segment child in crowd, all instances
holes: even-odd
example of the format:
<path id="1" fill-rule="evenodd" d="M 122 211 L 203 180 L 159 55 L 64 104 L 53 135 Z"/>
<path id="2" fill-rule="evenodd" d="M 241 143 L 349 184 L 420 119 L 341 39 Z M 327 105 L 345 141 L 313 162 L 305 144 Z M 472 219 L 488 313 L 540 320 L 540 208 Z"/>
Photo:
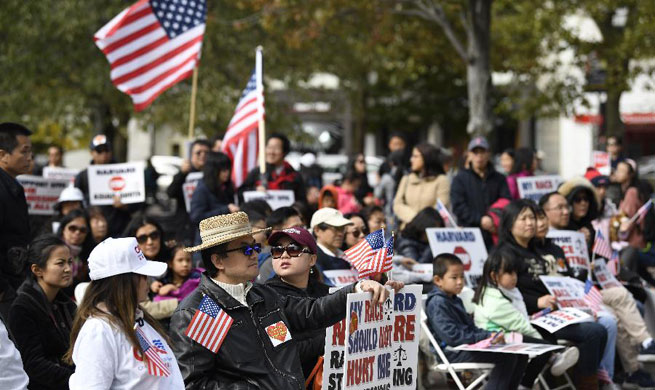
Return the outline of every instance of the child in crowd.
<path id="1" fill-rule="evenodd" d="M 474 297 L 475 309 L 474 317 L 476 326 L 489 331 L 516 332 L 522 334 L 524 342 L 533 343 L 544 343 L 542 337 L 536 329 L 531 325 L 523 297 L 517 287 L 517 273 L 519 266 L 512 257 L 503 257 L 500 252 L 494 251 L 484 265 L 483 275 Z M 542 366 L 549 358 L 552 363 L 550 370 L 554 376 L 560 376 L 568 369 L 577 363 L 579 356 L 579 350 L 575 347 L 569 347 L 564 353 L 553 355 L 551 360 L 549 354 L 542 354 L 534 360 L 540 359 Z"/>
<path id="2" fill-rule="evenodd" d="M 445 349 L 446 346 L 454 347 L 459 345 L 475 343 L 497 335 L 495 333 L 476 327 L 472 319 L 465 310 L 463 303 L 457 296 L 464 286 L 464 271 L 462 262 L 457 256 L 447 253 L 441 253 L 434 259 L 433 268 L 433 281 L 436 287 L 428 296 L 426 304 L 427 317 L 429 326 L 435 338 L 441 344 L 447 358 L 451 363 L 466 362 L 493 363 L 494 367 L 489 377 L 486 389 L 505 389 L 510 390 L 518 388 L 528 364 L 528 357 L 524 355 L 504 354 L 480 352 L 456 351 Z M 495 342 L 504 342 L 503 335 L 495 337 Z M 524 382 L 525 387 L 531 387 L 532 383 Z M 534 377 L 539 373 L 540 367 L 534 367 L 537 372 Z"/>
<path id="3" fill-rule="evenodd" d="M 204 270 L 201 268 L 192 269 L 192 259 L 191 254 L 184 251 L 182 244 L 173 248 L 173 257 L 168 263 L 168 270 L 162 279 L 152 284 L 151 289 L 153 293 L 157 294 L 152 301 L 156 302 L 169 299 L 175 299 L 181 301 L 188 295 L 198 287 L 201 275 Z"/>

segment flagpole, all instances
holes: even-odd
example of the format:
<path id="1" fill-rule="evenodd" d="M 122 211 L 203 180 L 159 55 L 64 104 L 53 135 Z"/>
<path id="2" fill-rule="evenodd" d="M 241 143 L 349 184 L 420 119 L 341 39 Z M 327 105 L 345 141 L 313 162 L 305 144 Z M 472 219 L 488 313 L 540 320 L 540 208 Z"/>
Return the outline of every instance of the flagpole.
<path id="1" fill-rule="evenodd" d="M 198 64 L 196 64 L 193 71 L 192 82 L 192 86 L 190 108 L 189 121 L 188 136 L 189 140 L 194 138 L 194 132 L 196 104 L 197 85 L 198 75 Z"/>
<path id="2" fill-rule="evenodd" d="M 261 101 L 257 105 L 257 111 L 263 110 L 264 105 L 263 66 L 263 55 L 262 53 L 263 49 L 261 45 L 256 48 L 256 68 L 257 90 L 257 99 Z M 260 111 L 258 127 L 258 148 L 260 173 L 263 176 L 266 170 L 265 155 L 265 144 L 266 140 L 265 125 L 265 119 L 263 114 Z"/>
<path id="3" fill-rule="evenodd" d="M 595 260 L 596 253 L 595 248 L 597 238 L 600 231 L 598 230 L 595 235 L 593 244 L 592 245 L 592 256 L 591 261 L 589 265 L 588 272 L 588 280 L 592 280 L 592 274 L 593 264 Z"/>

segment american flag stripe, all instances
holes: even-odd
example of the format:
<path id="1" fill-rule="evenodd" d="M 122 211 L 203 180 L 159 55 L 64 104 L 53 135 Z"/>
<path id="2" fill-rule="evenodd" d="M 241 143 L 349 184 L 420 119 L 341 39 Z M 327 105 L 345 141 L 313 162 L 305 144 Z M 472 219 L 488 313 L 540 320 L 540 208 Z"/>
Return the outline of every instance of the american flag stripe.
<path id="1" fill-rule="evenodd" d="M 110 78 L 118 89 L 131 96 L 136 111 L 140 111 L 147 107 L 162 93 L 173 85 L 192 74 L 199 60 L 205 28 L 206 6 L 204 0 L 190 0 L 186 3 L 168 0 L 140 0 L 121 12 L 94 35 L 95 43 L 105 55 L 110 65 Z"/>
<path id="2" fill-rule="evenodd" d="M 140 327 L 136 327 L 136 335 L 140 345 L 146 357 L 146 362 L 148 369 L 149 375 L 169 377 L 170 372 L 162 360 L 158 353 L 158 348 L 152 345 L 143 331 Z"/>
<path id="3" fill-rule="evenodd" d="M 204 296 L 197 310 L 184 333 L 199 344 L 213 352 L 216 353 L 222 344 L 234 320 L 212 300 L 208 296 Z"/>
<path id="4" fill-rule="evenodd" d="M 584 300 L 591 308 L 595 312 L 599 311 L 600 307 L 602 303 L 602 296 L 600 292 L 593 284 L 590 280 L 586 280 L 585 285 L 585 291 Z"/>
<path id="5" fill-rule="evenodd" d="M 223 141 L 223 151 L 232 159 L 232 180 L 235 186 L 241 186 L 249 171 L 257 166 L 257 157 L 259 146 L 258 134 L 259 122 L 265 118 L 262 73 L 262 58 L 261 51 L 257 49 L 256 65 L 236 107 L 234 114 L 229 123 Z"/>
<path id="6" fill-rule="evenodd" d="M 610 259 L 612 255 L 612 250 L 607 241 L 599 230 L 598 230 L 595 237 L 593 248 L 593 252 L 607 259 Z"/>
<path id="7" fill-rule="evenodd" d="M 393 245 L 393 236 L 385 244 L 383 230 L 379 230 L 370 234 L 363 240 L 351 248 L 345 251 L 346 257 L 358 271 L 359 278 L 364 278 L 370 276 L 375 273 L 390 271 L 392 267 Z"/>

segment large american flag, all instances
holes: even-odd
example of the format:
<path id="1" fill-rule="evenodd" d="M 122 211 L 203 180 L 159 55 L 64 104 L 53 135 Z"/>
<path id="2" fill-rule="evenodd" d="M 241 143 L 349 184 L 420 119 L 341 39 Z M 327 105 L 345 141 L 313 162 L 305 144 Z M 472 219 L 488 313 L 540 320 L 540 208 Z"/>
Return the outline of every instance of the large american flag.
<path id="1" fill-rule="evenodd" d="M 392 268 L 393 244 L 393 235 L 385 244 L 383 230 L 381 229 L 366 236 L 365 239 L 351 248 L 345 251 L 346 258 L 357 270 L 360 279 L 371 276 L 376 273 L 389 272 Z"/>
<path id="2" fill-rule="evenodd" d="M 215 353 L 218 351 L 228 332 L 234 320 L 209 297 L 205 295 L 202 300 L 196 312 L 188 326 L 185 332 L 186 335 L 204 347 Z"/>
<path id="3" fill-rule="evenodd" d="M 136 333 L 137 338 L 142 349 L 146 356 L 147 366 L 148 372 L 150 375 L 168 377 L 170 372 L 160 357 L 158 353 L 159 348 L 153 345 L 149 342 L 147 337 L 141 328 L 137 326 Z"/>
<path id="4" fill-rule="evenodd" d="M 205 28 L 206 12 L 206 0 L 140 0 L 120 13 L 93 35 L 95 43 L 106 56 L 110 64 L 110 77 L 114 85 L 132 98 L 135 111 L 141 111 L 150 105 L 155 98 L 173 85 L 191 75 L 199 60 Z"/>
<path id="5" fill-rule="evenodd" d="M 241 186 L 249 171 L 257 166 L 258 148 L 258 136 L 259 122 L 264 119 L 265 114 L 261 65 L 262 60 L 261 50 L 257 49 L 256 68 L 252 73 L 238 103 L 223 140 L 222 149 L 232 159 L 232 180 L 235 186 Z"/>
<path id="6" fill-rule="evenodd" d="M 602 296 L 600 292 L 593 284 L 591 280 L 587 279 L 585 283 L 584 294 L 584 300 L 594 312 L 598 312 L 602 303 Z"/>
<path id="7" fill-rule="evenodd" d="M 612 250 L 608 241 L 604 237 L 600 230 L 597 230 L 592 251 L 594 253 L 607 259 L 610 259 L 612 256 Z"/>

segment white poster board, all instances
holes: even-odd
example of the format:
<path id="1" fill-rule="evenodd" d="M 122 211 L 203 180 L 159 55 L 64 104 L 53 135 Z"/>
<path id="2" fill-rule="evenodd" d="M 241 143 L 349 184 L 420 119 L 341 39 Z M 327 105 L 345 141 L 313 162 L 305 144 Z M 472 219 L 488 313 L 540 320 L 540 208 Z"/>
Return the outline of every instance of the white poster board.
<path id="1" fill-rule="evenodd" d="M 247 191 L 243 192 L 244 202 L 248 202 L 252 200 L 261 199 L 265 199 L 272 209 L 275 210 L 281 207 L 285 207 L 290 206 L 295 202 L 295 193 L 291 190 L 267 190 L 266 192 L 260 191 Z"/>
<path id="2" fill-rule="evenodd" d="M 19 175 L 16 179 L 23 187 L 28 207 L 28 215 L 55 215 L 56 213 L 54 208 L 62 191 L 71 184 L 66 180 L 47 179 L 39 176 L 27 175 Z"/>
<path id="3" fill-rule="evenodd" d="M 413 390 L 417 388 L 419 339 L 421 327 L 421 320 L 420 316 L 422 303 L 422 285 L 408 285 L 394 294 L 394 298 L 393 317 L 394 317 L 393 330 L 392 373 L 392 389 L 409 390 Z"/>
<path id="4" fill-rule="evenodd" d="M 145 201 L 145 189 L 144 166 L 143 162 L 100 165 L 91 165 L 87 168 L 89 187 L 89 199 L 91 205 L 113 205 L 115 196 L 120 196 L 121 202 L 125 204 L 140 203 Z"/>
<path id="5" fill-rule="evenodd" d="M 581 310 L 570 307 L 548 313 L 533 320 L 531 320 L 531 324 L 539 327 L 547 331 L 551 334 L 570 325 L 582 322 L 592 321 L 591 315 Z"/>
<path id="6" fill-rule="evenodd" d="M 562 346 L 547 344 L 523 343 L 515 343 L 511 344 L 497 344 L 486 347 L 478 347 L 475 345 L 461 345 L 454 348 L 456 350 L 467 351 L 488 352 L 503 353 L 527 355 L 533 357 L 552 351 L 565 348 Z"/>
<path id="7" fill-rule="evenodd" d="M 394 295 L 392 290 L 389 296 L 383 304 L 371 301 L 371 293 L 359 293 L 347 294 L 346 328 L 347 334 L 345 346 L 342 389 L 347 390 L 355 389 L 360 390 L 375 388 L 386 389 L 391 388 L 392 378 L 393 330 L 393 309 Z"/>
<path id="8" fill-rule="evenodd" d="M 190 172 L 187 176 L 183 185 L 183 193 L 184 197 L 185 205 L 187 212 L 190 212 L 191 204 L 191 200 L 194 192 L 197 186 L 199 181 L 203 178 L 203 172 Z"/>
<path id="9" fill-rule="evenodd" d="M 345 348 L 346 322 L 346 318 L 326 329 L 325 349 L 323 366 L 322 389 L 327 390 L 342 390 L 342 385 L 344 372 L 343 368 Z"/>
<path id="10" fill-rule="evenodd" d="M 357 270 L 351 269 L 349 270 L 327 270 L 323 271 L 323 275 L 327 278 L 331 285 L 339 287 L 351 284 L 358 281 L 358 274 Z"/>
<path id="11" fill-rule="evenodd" d="M 594 274 L 596 278 L 602 289 L 606 289 L 618 287 L 623 287 L 623 286 L 610 271 L 607 266 L 605 260 L 601 258 L 594 259 L 593 270 Z"/>
<path id="12" fill-rule="evenodd" d="M 574 272 L 583 270 L 588 271 L 590 262 L 589 261 L 588 252 L 584 234 L 580 232 L 567 230 L 560 230 L 550 229 L 547 236 L 549 238 L 564 251 L 568 265 Z"/>
<path id="13" fill-rule="evenodd" d="M 71 168 L 57 167 L 51 167 L 47 166 L 43 168 L 42 177 L 49 179 L 66 180 L 70 182 L 74 182 L 75 178 L 79 174 L 79 170 Z"/>
<path id="14" fill-rule="evenodd" d="M 466 280 L 466 285 L 475 290 L 483 273 L 483 266 L 488 256 L 484 242 L 479 228 L 427 228 L 426 232 L 433 256 L 436 256 L 441 253 L 449 253 L 457 255 L 463 261 Z"/>
<path id="15" fill-rule="evenodd" d="M 584 295 L 584 283 L 574 278 L 561 276 L 540 276 L 540 278 L 548 290 L 550 294 L 557 298 L 557 304 L 560 309 L 569 307 L 578 309 L 589 310 L 589 305 L 585 302 Z"/>
<path id="16" fill-rule="evenodd" d="M 530 199 L 536 202 L 544 195 L 551 192 L 556 191 L 558 187 L 563 181 L 561 177 L 556 175 L 547 175 L 543 176 L 520 177 L 516 179 L 520 198 L 525 199 Z"/>
<path id="17" fill-rule="evenodd" d="M 608 152 L 602 151 L 592 151 L 591 163 L 590 165 L 598 170 L 602 175 L 609 176 L 611 172 L 611 157 Z"/>

